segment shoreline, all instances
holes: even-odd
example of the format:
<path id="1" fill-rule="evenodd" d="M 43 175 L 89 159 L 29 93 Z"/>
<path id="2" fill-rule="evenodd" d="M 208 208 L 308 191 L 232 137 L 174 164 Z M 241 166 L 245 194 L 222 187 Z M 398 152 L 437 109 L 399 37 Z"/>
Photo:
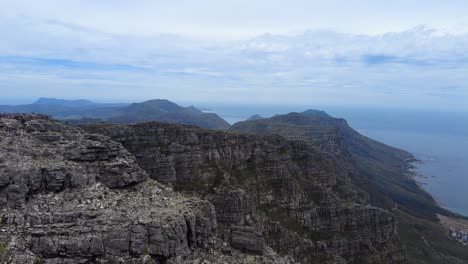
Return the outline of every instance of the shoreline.
<path id="1" fill-rule="evenodd" d="M 413 153 L 411 153 L 415 159 L 407 160 L 408 164 L 406 175 L 415 182 L 420 189 L 430 196 L 436 205 L 438 207 L 452 214 L 452 216 L 444 216 L 447 217 L 451 217 L 457 219 L 461 219 L 468 220 L 468 215 L 454 211 L 446 206 L 445 207 L 443 202 L 432 193 L 423 187 L 428 184 L 421 182 L 417 180 L 418 178 L 423 179 L 428 179 L 429 177 L 417 171 L 417 164 L 424 164 L 425 162 L 421 160 L 417 159 Z M 438 215 L 440 213 L 435 213 Z"/>
<path id="2" fill-rule="evenodd" d="M 414 164 L 424 164 L 424 161 L 414 158 L 414 160 L 410 161 L 408 161 L 407 176 L 413 180 L 415 181 L 419 188 L 429 195 L 434 201 L 437 206 L 445 209 L 440 200 L 435 195 L 431 193 L 425 188 L 423 186 L 428 184 L 418 181 L 418 177 L 420 179 L 426 179 L 429 177 L 417 171 L 417 166 Z M 413 152 L 411 154 L 414 156 Z"/>

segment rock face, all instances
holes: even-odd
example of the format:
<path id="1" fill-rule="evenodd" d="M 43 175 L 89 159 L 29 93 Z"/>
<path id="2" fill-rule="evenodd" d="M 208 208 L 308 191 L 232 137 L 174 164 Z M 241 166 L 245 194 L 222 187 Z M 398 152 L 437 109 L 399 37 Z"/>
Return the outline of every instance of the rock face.
<path id="1" fill-rule="evenodd" d="M 303 140 L 317 147 L 333 156 L 352 170 L 355 179 L 364 190 L 370 194 L 371 203 L 376 206 L 389 209 L 397 207 L 407 213 L 421 218 L 437 220 L 435 213 L 444 211 L 434 202 L 431 196 L 422 190 L 412 178 L 408 177 L 409 162 L 416 160 L 411 154 L 405 151 L 391 147 L 361 135 L 347 124 L 346 120 L 339 118 L 334 118 L 321 111 L 310 110 L 300 113 L 292 113 L 284 115 L 277 115 L 271 118 L 235 123 L 231 129 L 246 132 L 265 135 L 273 134 L 283 136 L 290 139 Z"/>
<path id="2" fill-rule="evenodd" d="M 407 255 L 409 263 L 468 263 L 468 257 L 466 249 L 461 249 L 446 238 L 447 236 L 443 228 L 438 222 L 437 214 L 460 218 L 451 212 L 438 206 L 434 199 L 419 186 L 413 178 L 410 170 L 411 166 L 410 162 L 415 160 L 412 154 L 405 151 L 391 147 L 366 137 L 350 127 L 344 119 L 331 117 L 323 111 L 310 110 L 300 113 L 291 113 L 258 120 L 240 122 L 233 125 L 231 129 L 238 131 L 264 135 L 280 135 L 290 139 L 302 140 L 317 147 L 333 156 L 350 171 L 355 183 L 369 194 L 371 205 L 391 210 L 398 217 L 399 229 L 402 230 L 401 242 L 408 250 Z"/>
<path id="3" fill-rule="evenodd" d="M 20 208 L 33 194 L 62 191 L 67 188 L 79 189 L 98 182 L 110 188 L 123 187 L 143 181 L 147 178 L 147 174 L 138 166 L 134 157 L 120 145 L 101 135 L 86 135 L 77 128 L 71 127 L 43 116 L 35 115 L 1 115 L 0 130 L 2 150 L 0 154 L 0 205 L 7 205 L 14 208 Z"/>
<path id="4" fill-rule="evenodd" d="M 368 195 L 354 185 L 351 171 L 331 155 L 326 154 L 322 150 L 301 141 L 290 141 L 278 136 L 258 136 L 232 132 L 214 131 L 179 125 L 153 122 L 149 123 L 115 126 L 87 127 L 89 131 L 102 133 L 119 142 L 136 157 L 141 167 L 154 179 L 173 186 L 175 190 L 197 195 L 212 202 L 216 211 L 220 236 L 234 248 L 261 255 L 264 247 L 271 247 L 282 254 L 291 256 L 301 263 L 404 263 L 405 255 L 399 243 L 396 219 L 390 212 L 368 205 Z"/>
<path id="5" fill-rule="evenodd" d="M 214 206 L 207 201 L 177 194 L 148 177 L 147 173 L 139 167 L 134 157 L 119 144 L 102 135 L 86 134 L 80 129 L 41 115 L 0 114 L 0 263 L 198 263 L 206 258 L 206 263 L 249 263 L 253 261 L 260 263 L 289 263 L 288 259 L 281 258 L 267 248 L 264 256 L 247 255 L 228 247 L 222 249 L 223 245 L 217 237 L 217 222 Z"/>

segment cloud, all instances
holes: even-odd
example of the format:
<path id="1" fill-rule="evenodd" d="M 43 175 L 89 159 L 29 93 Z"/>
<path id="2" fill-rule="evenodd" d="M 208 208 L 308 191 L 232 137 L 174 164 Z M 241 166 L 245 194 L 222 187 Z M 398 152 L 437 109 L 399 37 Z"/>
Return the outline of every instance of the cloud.
<path id="1" fill-rule="evenodd" d="M 171 34 L 138 35 L 108 32 L 55 19 L 44 20 L 9 18 L 0 20 L 0 31 L 4 40 L 0 44 L 0 76 L 2 93 L 6 97 L 42 96 L 104 98 L 129 101 L 163 97 L 183 101 L 229 101 L 310 104 L 363 104 L 367 103 L 419 107 L 426 107 L 425 98 L 435 106 L 448 107 L 462 105 L 468 94 L 468 35 L 449 33 L 422 26 L 405 31 L 373 35 L 339 33 L 331 30 L 311 30 L 296 34 L 263 34 L 251 38 L 217 41 Z M 434 95 L 443 93 L 452 96 L 440 96 L 439 101 Z"/>

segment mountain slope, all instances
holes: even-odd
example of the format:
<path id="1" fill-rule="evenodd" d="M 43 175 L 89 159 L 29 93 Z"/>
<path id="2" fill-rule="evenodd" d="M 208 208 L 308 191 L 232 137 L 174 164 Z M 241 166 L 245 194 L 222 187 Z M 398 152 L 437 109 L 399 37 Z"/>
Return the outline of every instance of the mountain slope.
<path id="1" fill-rule="evenodd" d="M 408 152 L 394 148 L 361 135 L 350 127 L 344 119 L 334 118 L 321 111 L 309 110 L 302 113 L 292 113 L 284 115 L 277 115 L 271 118 L 251 121 L 240 122 L 233 125 L 230 129 L 259 134 L 276 134 L 297 140 L 304 140 L 318 147 L 323 151 L 332 154 L 337 158 L 357 168 L 355 177 L 366 190 L 375 194 L 371 198 L 373 203 L 378 206 L 391 209 L 398 203 L 399 208 L 430 220 L 437 220 L 436 213 L 441 212 L 450 213 L 439 208 L 431 196 L 422 190 L 410 176 L 407 171 L 411 168 L 411 162 L 415 161 L 414 157 Z"/>
<path id="2" fill-rule="evenodd" d="M 120 109 L 119 112 L 107 120 L 112 123 L 132 123 L 152 121 L 170 122 L 183 124 L 194 125 L 206 128 L 219 129 L 227 129 L 231 126 L 224 120 L 217 115 L 212 113 L 204 113 L 192 106 L 185 108 L 167 100 L 156 99 L 139 103 L 134 103 L 127 107 Z"/>
<path id="3" fill-rule="evenodd" d="M 246 120 L 250 121 L 251 120 L 256 120 L 264 118 L 263 117 L 257 114 L 255 114 L 251 116 Z"/>
<path id="4" fill-rule="evenodd" d="M 407 247 L 418 249 L 409 253 L 419 252 L 414 255 L 410 255 L 410 260 L 420 258 L 420 252 L 430 252 L 435 252 L 425 243 L 419 243 L 422 238 L 416 234 L 421 234 L 420 223 L 425 221 L 429 227 L 438 225 L 437 213 L 445 215 L 457 217 L 456 215 L 438 206 L 434 199 L 416 183 L 411 172 L 411 162 L 415 161 L 414 157 L 408 152 L 391 147 L 366 137 L 351 128 L 344 119 L 334 118 L 321 111 L 309 110 L 302 113 L 292 113 L 284 115 L 277 115 L 271 118 L 251 121 L 240 122 L 233 125 L 230 129 L 259 134 L 277 134 L 289 138 L 308 142 L 335 157 L 348 167 L 353 174 L 352 178 L 358 186 L 370 194 L 370 200 L 372 205 L 398 212 L 401 221 L 400 229 L 404 230 Z M 432 233 L 437 234 L 438 238 L 427 243 L 439 243 L 439 240 L 444 240 L 447 245 L 445 253 L 429 256 L 431 260 L 449 259 L 453 256 L 459 257 L 458 262 L 451 261 L 455 263 L 461 263 L 468 258 L 465 254 L 460 254 L 459 246 L 448 240 L 446 235 L 441 234 L 440 230 L 432 229 Z M 431 233 L 430 228 L 425 231 Z M 440 245 L 433 247 L 440 249 Z"/>
<path id="5" fill-rule="evenodd" d="M 350 172 L 331 156 L 304 142 L 287 140 L 279 136 L 259 136 L 227 131 L 216 131 L 174 124 L 151 122 L 126 125 L 99 124 L 84 127 L 87 131 L 105 134 L 121 144 L 137 157 L 139 165 L 147 171 L 151 178 L 172 186 L 175 190 L 207 199 L 214 204 L 219 223 L 219 231 L 225 241 L 237 248 L 237 233 L 249 238 L 251 242 L 240 247 L 247 251 L 260 253 L 266 244 L 284 255 L 288 255 L 301 263 L 404 263 L 405 256 L 399 242 L 396 218 L 386 210 L 370 206 L 365 193 L 355 186 L 350 177 Z"/>
<path id="6" fill-rule="evenodd" d="M 88 134 L 78 128 L 42 115 L 0 114 L 0 263 L 25 264 L 50 263 L 132 263 L 137 264 L 160 263 L 274 263 L 281 264 L 290 263 L 288 259 L 283 259 L 266 247 L 262 256 L 245 254 L 228 246 L 224 246 L 217 236 L 217 220 L 213 205 L 207 201 L 178 194 L 149 178 L 147 173 L 138 166 L 134 157 L 119 144 L 102 135 Z M 241 246 L 244 238 L 241 233 L 237 237 Z"/>

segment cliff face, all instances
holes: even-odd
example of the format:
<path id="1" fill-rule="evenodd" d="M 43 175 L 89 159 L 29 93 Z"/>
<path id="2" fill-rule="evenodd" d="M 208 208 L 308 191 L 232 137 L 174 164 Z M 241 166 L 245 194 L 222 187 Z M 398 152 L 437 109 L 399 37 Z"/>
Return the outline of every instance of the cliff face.
<path id="1" fill-rule="evenodd" d="M 442 211 L 430 196 L 419 187 L 413 179 L 408 176 L 409 162 L 415 160 L 411 154 L 405 151 L 391 147 L 366 137 L 351 128 L 344 119 L 334 118 L 320 111 L 309 110 L 302 113 L 292 113 L 259 120 L 240 122 L 232 126 L 232 130 L 242 131 L 251 133 L 267 135 L 273 134 L 292 139 L 303 140 L 329 153 L 352 170 L 355 180 L 365 191 L 369 193 L 372 204 L 384 208 L 390 209 L 396 206 L 400 209 L 415 216 L 432 220 L 437 220 L 435 213 Z"/>
<path id="2" fill-rule="evenodd" d="M 302 113 L 292 113 L 259 120 L 240 122 L 232 126 L 233 130 L 265 135 L 281 135 L 287 138 L 303 140 L 319 148 L 333 156 L 342 164 L 349 168 L 355 183 L 369 194 L 371 204 L 383 208 L 391 209 L 398 218 L 402 242 L 406 247 L 410 263 L 465 263 L 467 259 L 466 249 L 462 249 L 452 241 L 447 238 L 447 232 L 438 222 L 437 213 L 449 216 L 454 216 L 454 214 L 438 206 L 431 196 L 418 186 L 409 171 L 410 163 L 414 158 L 410 153 L 386 145 L 366 137 L 351 128 L 344 119 L 334 118 L 321 111 L 310 110 Z"/>
<path id="3" fill-rule="evenodd" d="M 292 256 L 298 261 L 305 263 L 401 263 L 405 261 L 405 256 L 398 240 L 397 224 L 394 216 L 387 211 L 368 205 L 368 195 L 354 185 L 350 170 L 332 155 L 326 154 L 318 147 L 299 141 L 290 141 L 278 136 L 262 136 L 248 135 L 235 132 L 215 131 L 180 125 L 157 123 L 144 123 L 131 125 L 88 127 L 90 131 L 102 133 L 119 142 L 135 156 L 140 166 L 154 179 L 173 186 L 175 190 L 197 195 L 213 203 L 216 211 L 220 236 L 234 247 L 243 251 L 262 254 L 266 245 L 284 254 Z"/>
<path id="4" fill-rule="evenodd" d="M 250 261 L 261 263 L 287 263 L 287 259 L 277 256 L 267 248 L 265 256 L 249 256 L 229 248 L 223 248 L 217 237 L 217 220 L 213 205 L 207 201 L 177 194 L 149 178 L 146 172 L 139 167 L 134 157 L 118 143 L 111 141 L 107 136 L 86 134 L 82 130 L 41 115 L 0 114 L 0 262 L 5 263 L 195 263 L 202 260 L 223 261 L 230 263 L 246 263 Z M 238 235 L 242 243 L 242 233 Z"/>

